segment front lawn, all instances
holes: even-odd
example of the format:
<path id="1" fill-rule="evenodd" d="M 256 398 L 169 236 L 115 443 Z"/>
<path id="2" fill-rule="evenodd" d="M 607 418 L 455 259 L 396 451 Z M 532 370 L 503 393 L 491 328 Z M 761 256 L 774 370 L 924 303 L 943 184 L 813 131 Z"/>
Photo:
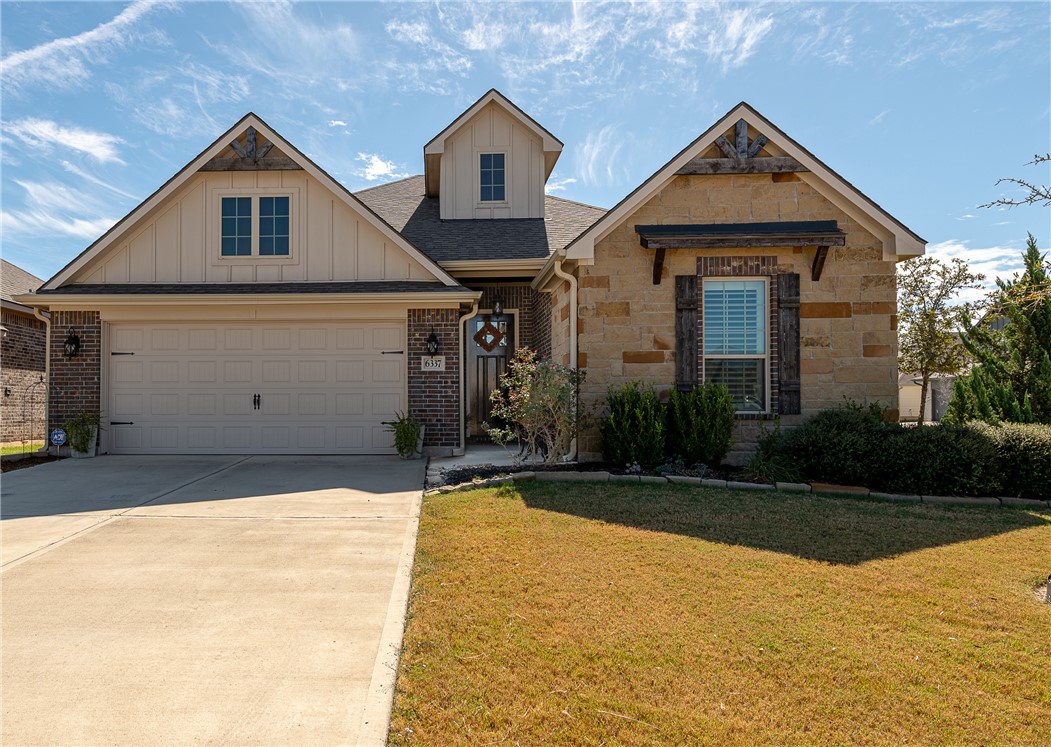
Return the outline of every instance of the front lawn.
<path id="1" fill-rule="evenodd" d="M 580 745 L 1051 744 L 1051 605 L 1041 603 L 1033 589 L 1051 570 L 1051 517 L 1021 510 L 950 507 L 671 486 L 536 483 L 428 497 L 424 500 L 410 609 L 390 733 L 392 745 Z"/>
<path id="2" fill-rule="evenodd" d="M 0 446 L 0 455 L 9 455 L 29 453 L 34 453 L 40 450 L 44 446 L 44 441 L 29 441 L 25 442 L 15 442 Z"/>

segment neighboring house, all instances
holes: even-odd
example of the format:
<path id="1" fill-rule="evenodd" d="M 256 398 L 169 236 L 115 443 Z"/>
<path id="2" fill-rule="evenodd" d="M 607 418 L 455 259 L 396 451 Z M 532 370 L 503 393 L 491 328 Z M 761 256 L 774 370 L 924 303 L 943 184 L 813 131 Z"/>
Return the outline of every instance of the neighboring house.
<path id="1" fill-rule="evenodd" d="M 34 308 L 15 301 L 14 297 L 35 291 L 44 281 L 0 258 L 0 313 L 2 317 L 0 360 L 0 378 L 3 382 L 0 397 L 0 443 L 27 440 L 43 440 L 45 431 L 46 385 L 44 381 L 46 366 L 46 323 L 34 315 Z"/>
<path id="2" fill-rule="evenodd" d="M 740 411 L 740 439 L 746 451 L 761 421 L 779 416 L 788 423 L 849 398 L 897 409 L 895 261 L 923 253 L 925 243 L 747 105 L 740 104 L 610 211 L 545 195 L 545 186 L 564 145 L 495 89 L 482 97 L 424 146 L 425 174 L 351 194 L 254 114 L 249 114 L 24 303 L 52 310 L 52 344 L 60 349 L 72 330 L 80 337 L 77 356 L 53 356 L 52 424 L 81 406 L 100 408 L 108 423 L 102 448 L 118 453 L 390 453 L 392 440 L 382 421 L 405 409 L 427 426 L 425 445 L 432 454 L 459 450 L 469 435 L 480 435 L 491 392 L 515 347 L 526 345 L 588 371 L 584 398 L 599 403 L 609 386 L 636 379 L 687 389 L 706 379 L 726 382 Z M 598 455 L 594 433 L 580 439 L 581 457 Z"/>

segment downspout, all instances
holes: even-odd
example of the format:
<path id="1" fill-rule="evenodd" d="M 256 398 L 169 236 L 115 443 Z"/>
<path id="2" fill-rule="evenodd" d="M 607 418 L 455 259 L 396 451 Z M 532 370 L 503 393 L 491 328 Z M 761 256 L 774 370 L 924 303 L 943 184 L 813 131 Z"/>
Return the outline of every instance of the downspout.
<path id="1" fill-rule="evenodd" d="M 577 291 L 577 281 L 575 277 L 562 269 L 562 259 L 557 259 L 553 267 L 553 271 L 556 276 L 568 282 L 569 286 L 569 338 L 568 343 L 569 365 L 572 369 L 577 369 L 577 338 L 578 316 Z M 576 460 L 578 447 L 576 438 L 573 438 L 566 460 L 571 462 Z"/>
<path id="2" fill-rule="evenodd" d="M 45 385 L 44 432 L 44 445 L 40 451 L 47 452 L 50 450 L 49 438 L 51 390 L 50 383 L 50 367 L 51 337 L 50 314 L 42 311 L 37 307 L 33 307 L 33 312 L 34 316 L 45 324 L 45 368 L 44 381 Z"/>
<path id="3" fill-rule="evenodd" d="M 454 456 L 460 456 L 464 454 L 466 449 L 466 380 L 467 358 L 467 345 L 466 326 L 467 322 L 478 315 L 479 302 L 476 300 L 473 304 L 471 311 L 460 319 L 460 369 L 459 386 L 460 406 L 459 410 L 460 420 L 460 445 L 458 451 Z"/>

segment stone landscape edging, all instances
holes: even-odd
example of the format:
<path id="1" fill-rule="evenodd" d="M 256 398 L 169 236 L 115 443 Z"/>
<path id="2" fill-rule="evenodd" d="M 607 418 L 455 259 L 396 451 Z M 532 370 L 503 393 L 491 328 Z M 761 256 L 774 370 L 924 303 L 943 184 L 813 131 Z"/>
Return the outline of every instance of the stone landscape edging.
<path id="1" fill-rule="evenodd" d="M 1051 501 L 1044 501 L 1011 497 L 987 497 L 908 495 L 861 490 L 847 486 L 838 486 L 816 483 L 820 488 L 815 491 L 812 484 L 779 482 L 774 484 L 740 482 L 700 478 L 678 475 L 661 476 L 645 475 L 622 475 L 601 471 L 590 472 L 572 471 L 547 472 L 525 471 L 499 477 L 486 478 L 454 485 L 446 485 L 425 490 L 424 496 L 450 493 L 533 480 L 556 482 L 622 482 L 660 484 L 681 484 L 701 487 L 724 488 L 795 493 L 816 493 L 854 497 L 861 495 L 889 501 L 962 506 L 1009 506 L 1038 509 L 1051 508 Z"/>

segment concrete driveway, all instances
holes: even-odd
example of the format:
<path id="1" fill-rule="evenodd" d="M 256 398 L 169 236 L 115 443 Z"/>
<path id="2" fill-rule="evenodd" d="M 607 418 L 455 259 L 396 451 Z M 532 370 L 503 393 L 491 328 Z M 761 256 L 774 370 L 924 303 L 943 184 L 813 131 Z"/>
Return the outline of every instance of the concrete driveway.
<path id="1" fill-rule="evenodd" d="M 3 745 L 381 745 L 385 740 L 418 523 L 423 464 L 385 457 L 104 457 L 87 460 L 67 460 L 4 474 L 1 499 L 2 615 Z"/>

